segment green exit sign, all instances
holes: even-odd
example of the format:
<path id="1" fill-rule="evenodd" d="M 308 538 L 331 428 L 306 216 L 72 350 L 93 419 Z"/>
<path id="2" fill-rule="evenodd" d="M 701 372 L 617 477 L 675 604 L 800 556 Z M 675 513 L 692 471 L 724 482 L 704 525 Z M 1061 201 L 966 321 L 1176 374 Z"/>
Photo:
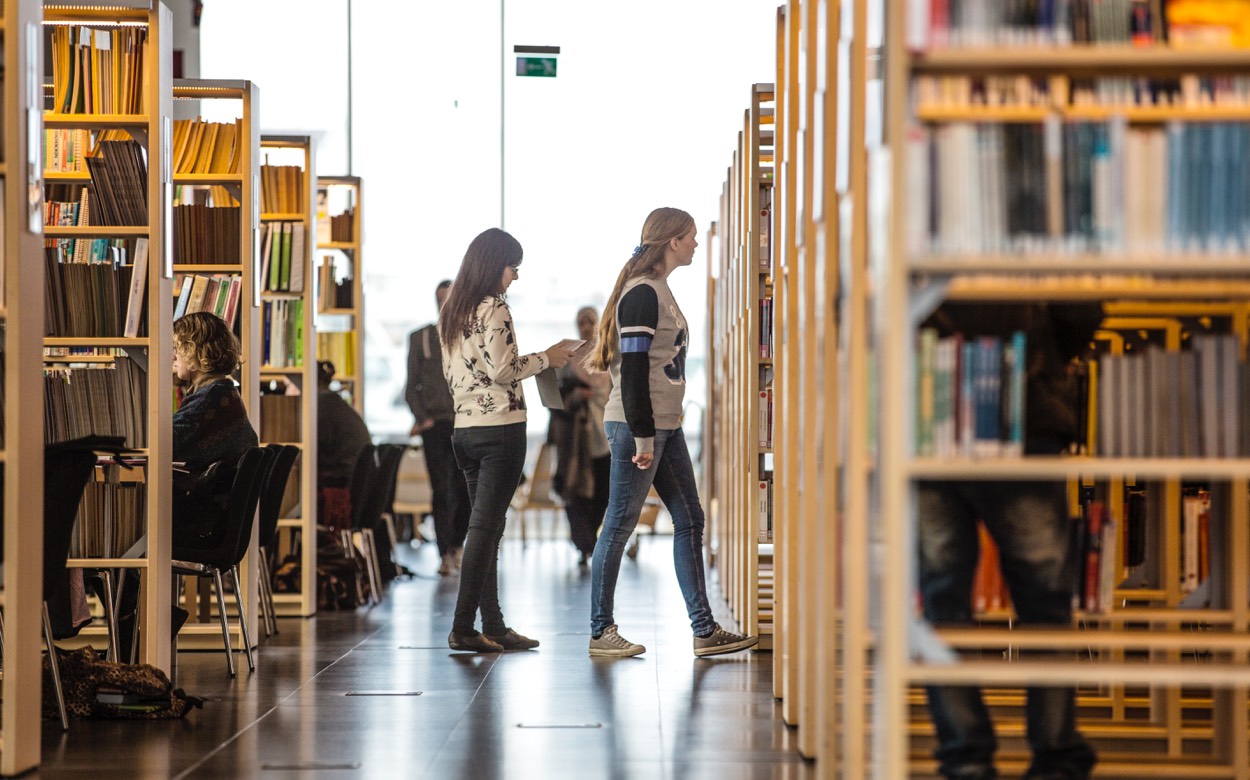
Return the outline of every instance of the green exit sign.
<path id="1" fill-rule="evenodd" d="M 516 64 L 516 76 L 545 77 L 553 78 L 557 76 L 557 59 L 553 57 L 517 57 Z"/>

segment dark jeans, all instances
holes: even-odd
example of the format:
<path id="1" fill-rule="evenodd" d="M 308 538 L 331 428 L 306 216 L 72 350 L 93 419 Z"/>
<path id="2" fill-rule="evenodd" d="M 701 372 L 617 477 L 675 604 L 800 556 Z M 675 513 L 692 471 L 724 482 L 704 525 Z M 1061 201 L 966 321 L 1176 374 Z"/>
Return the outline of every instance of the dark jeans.
<path id="1" fill-rule="evenodd" d="M 504 531 L 507 510 L 521 478 L 526 454 L 526 423 L 516 423 L 511 425 L 462 428 L 455 430 L 452 440 L 455 457 L 464 474 L 472 507 L 464 550 L 453 628 L 455 634 L 475 635 L 474 624 L 480 607 L 482 617 L 482 631 L 489 635 L 503 635 L 507 630 L 499 603 L 497 569 L 498 548 Z"/>
<path id="2" fill-rule="evenodd" d="M 609 501 L 609 488 L 611 473 L 611 454 L 591 460 L 593 479 L 593 495 L 589 497 L 575 496 L 566 504 L 566 512 L 569 520 L 571 541 L 582 554 L 589 556 L 593 554 L 599 529 L 602 523 Z"/>
<path id="3" fill-rule="evenodd" d="M 1060 482 L 971 482 L 963 483 L 920 483 L 918 533 L 921 590 L 926 619 L 935 624 L 968 624 L 972 619 L 971 594 L 979 550 L 976 522 L 980 518 L 1000 550 L 1001 569 L 1022 625 L 1067 625 L 1070 621 L 1071 595 L 1069 559 L 1069 524 L 1065 485 Z M 993 778 L 996 741 L 990 717 L 978 688 L 966 686 L 931 686 L 927 690 L 930 711 L 940 744 L 935 753 L 944 776 L 955 778 Z M 1093 751 L 1076 729 L 1073 688 L 1029 687 L 1026 709 L 1027 736 L 1034 757 L 1027 777 L 1086 778 L 1095 761 Z"/>
<path id="4" fill-rule="evenodd" d="M 449 420 L 436 422 L 432 427 L 421 433 L 427 470 L 429 475 L 432 498 L 432 507 L 437 545 L 441 557 L 463 547 L 468 529 L 471 507 L 471 503 L 464 473 L 458 465 L 453 451 L 452 438 L 455 423 Z"/>
<path id="5" fill-rule="evenodd" d="M 654 458 L 650 469 L 641 470 L 631 460 L 635 453 L 635 442 L 626 422 L 605 422 L 605 428 L 611 451 L 610 497 L 601 533 L 595 547 L 592 565 L 592 635 L 597 636 L 614 623 L 614 592 L 625 547 L 638 522 L 643 504 L 653 483 L 672 518 L 674 527 L 673 553 L 676 573 L 694 634 L 703 637 L 711 632 L 715 625 L 707 595 L 702 545 L 705 522 L 683 429 L 657 430 L 654 441 Z"/>

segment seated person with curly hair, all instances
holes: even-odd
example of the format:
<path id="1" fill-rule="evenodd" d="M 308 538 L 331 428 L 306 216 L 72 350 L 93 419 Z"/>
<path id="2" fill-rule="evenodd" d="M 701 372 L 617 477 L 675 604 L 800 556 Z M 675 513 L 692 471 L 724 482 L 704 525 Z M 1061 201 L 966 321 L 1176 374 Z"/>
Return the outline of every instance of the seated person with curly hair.
<path id="1" fill-rule="evenodd" d="M 174 543 L 178 546 L 212 547 L 224 522 L 229 493 L 238 462 L 247 449 L 259 443 L 231 374 L 240 366 L 240 343 L 224 320 L 209 312 L 195 312 L 179 318 L 173 325 L 174 358 L 173 366 L 177 379 L 188 388 L 173 418 L 173 459 L 183 467 L 174 473 Z"/>

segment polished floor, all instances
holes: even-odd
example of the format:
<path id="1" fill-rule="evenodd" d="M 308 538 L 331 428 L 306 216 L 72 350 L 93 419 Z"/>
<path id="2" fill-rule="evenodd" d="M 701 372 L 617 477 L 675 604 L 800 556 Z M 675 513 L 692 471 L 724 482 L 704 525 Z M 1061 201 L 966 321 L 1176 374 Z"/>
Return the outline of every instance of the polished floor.
<path id="1" fill-rule="evenodd" d="M 505 541 L 501 555 L 501 595 L 509 625 L 543 642 L 538 650 L 487 656 L 452 652 L 445 646 L 456 592 L 456 578 L 437 578 L 434 545 L 401 551 L 419 577 L 392 583 L 381 606 L 280 622 L 280 633 L 259 646 L 256 672 L 249 674 L 242 658 L 239 678 L 230 681 L 218 653 L 180 653 L 178 685 L 209 701 L 182 721 L 74 721 L 65 735 L 53 721 L 45 721 L 42 778 L 448 778 L 691 778 L 808 778 L 815 772 L 795 751 L 795 733 L 783 724 L 771 692 L 771 654 L 749 652 L 696 661 L 692 654 L 689 627 L 673 570 L 670 536 L 644 537 L 636 561 L 625 560 L 617 593 L 617 618 L 624 636 L 647 646 L 647 654 L 631 659 L 588 659 L 589 571 L 579 568 L 568 541 Z M 723 604 L 714 598 L 719 620 L 730 626 Z"/>

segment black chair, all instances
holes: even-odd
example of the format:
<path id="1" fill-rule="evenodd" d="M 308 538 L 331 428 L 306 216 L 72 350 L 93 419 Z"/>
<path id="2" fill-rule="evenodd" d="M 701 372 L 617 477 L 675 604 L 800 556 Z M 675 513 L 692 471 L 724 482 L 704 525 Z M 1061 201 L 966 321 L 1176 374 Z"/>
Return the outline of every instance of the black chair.
<path id="1" fill-rule="evenodd" d="M 240 460 L 230 492 L 224 528 L 215 547 L 206 549 L 174 545 L 172 552 L 174 575 L 213 578 L 229 673 L 232 678 L 235 674 L 226 610 L 222 574 L 228 573 L 233 587 L 244 646 L 250 672 L 255 669 L 245 607 L 243 603 L 237 566 L 247 550 L 256 516 L 263 477 L 275 454 L 261 447 L 252 447 L 247 450 Z"/>
<path id="2" fill-rule="evenodd" d="M 295 445 L 269 444 L 265 448 L 274 454 L 262 485 L 258 505 L 258 530 L 260 561 L 260 601 L 266 636 L 278 632 L 272 585 L 274 551 L 277 543 L 279 514 L 287 482 L 292 468 L 301 449 Z"/>
<path id="3" fill-rule="evenodd" d="M 384 525 L 386 533 L 384 541 L 387 548 L 385 557 L 391 564 L 391 570 L 384 572 L 386 580 L 403 573 L 411 574 L 394 558 L 394 551 L 398 543 L 397 533 L 395 527 L 393 506 L 396 494 L 398 475 L 408 445 L 394 444 L 383 444 L 378 447 L 379 468 L 376 476 L 378 489 L 384 492 L 378 511 L 380 523 Z"/>
<path id="4" fill-rule="evenodd" d="M 405 446 L 396 444 L 384 444 L 378 446 L 368 445 L 358 458 L 351 489 L 352 524 L 350 530 L 345 533 L 344 547 L 348 549 L 353 535 L 360 534 L 361 551 L 365 558 L 374 603 L 381 603 L 382 574 L 376 530 L 383 521 L 384 513 L 394 500 L 395 485 Z M 388 528 L 388 547 L 392 546 L 390 539 L 393 535 L 392 529 Z"/>
<path id="5" fill-rule="evenodd" d="M 67 562 L 73 528 L 82 494 L 97 461 L 96 450 L 122 451 L 122 437 L 89 437 L 44 446 L 44 502 L 43 593 L 42 622 L 62 728 L 68 731 L 68 720 L 48 605 L 51 599 L 68 599 Z"/>
<path id="6" fill-rule="evenodd" d="M 357 458 L 350 487 L 351 519 L 349 527 L 340 530 L 341 545 L 350 557 L 354 544 L 353 537 L 359 533 L 361 541 L 359 548 L 365 560 L 366 572 L 370 587 L 370 600 L 375 604 L 380 603 L 380 579 L 376 567 L 377 559 L 372 525 L 365 525 L 365 519 L 368 513 L 367 503 L 379 468 L 378 449 L 375 445 L 369 444 L 363 448 Z"/>

